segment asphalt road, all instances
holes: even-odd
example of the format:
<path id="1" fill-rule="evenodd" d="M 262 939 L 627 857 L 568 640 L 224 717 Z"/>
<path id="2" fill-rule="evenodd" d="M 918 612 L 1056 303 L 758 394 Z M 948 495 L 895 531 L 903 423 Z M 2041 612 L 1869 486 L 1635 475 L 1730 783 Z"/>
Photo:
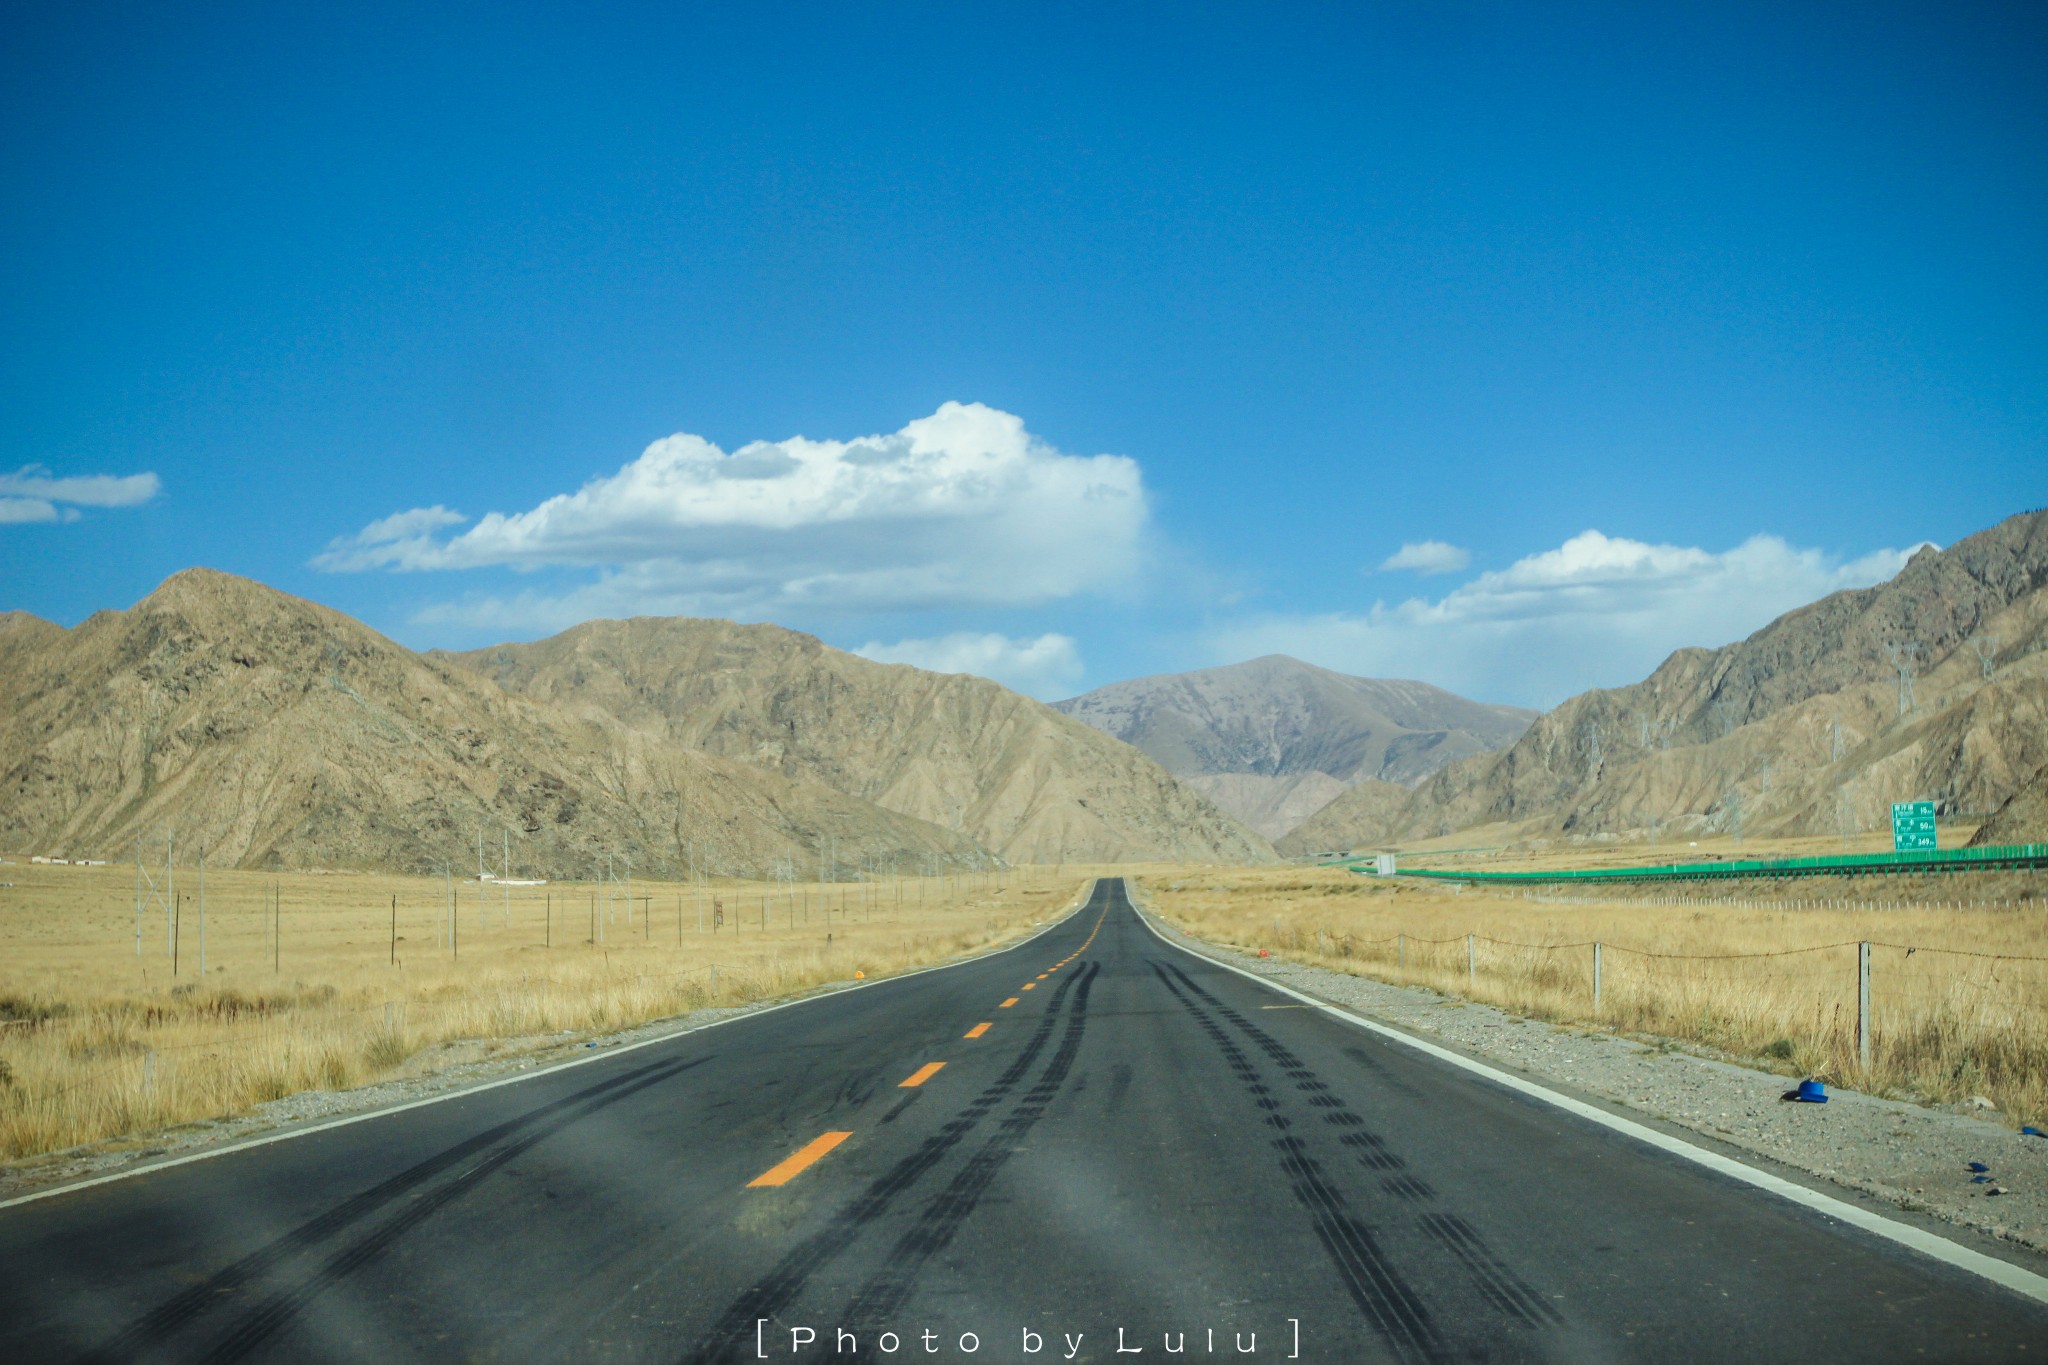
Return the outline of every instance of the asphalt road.
<path id="1" fill-rule="evenodd" d="M 2048 1312 L 2003 1290 L 1337 1021 L 1159 941 L 1106 881 L 1085 909 L 1030 944 L 975 962 L 835 995 L 493 1090 L 0 1211 L 0 1360 L 561 1360 L 1056 1361 L 1261 1360 L 2037 1360 L 2048 1354 Z"/>

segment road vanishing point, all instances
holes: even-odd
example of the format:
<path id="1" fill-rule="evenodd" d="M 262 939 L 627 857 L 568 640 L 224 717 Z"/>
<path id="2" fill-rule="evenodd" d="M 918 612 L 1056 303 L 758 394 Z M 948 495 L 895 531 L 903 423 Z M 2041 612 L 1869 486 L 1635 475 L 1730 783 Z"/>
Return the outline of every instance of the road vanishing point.
<path id="1" fill-rule="evenodd" d="M 1029 942 L 976 960 L 815 998 L 450 1098 L 0 1208 L 0 1360 L 27 1361 L 1092 1361 L 2004 1361 L 2048 1358 L 2048 1305 L 1282 993 L 1158 938 L 1108 878 L 1081 909 Z"/>

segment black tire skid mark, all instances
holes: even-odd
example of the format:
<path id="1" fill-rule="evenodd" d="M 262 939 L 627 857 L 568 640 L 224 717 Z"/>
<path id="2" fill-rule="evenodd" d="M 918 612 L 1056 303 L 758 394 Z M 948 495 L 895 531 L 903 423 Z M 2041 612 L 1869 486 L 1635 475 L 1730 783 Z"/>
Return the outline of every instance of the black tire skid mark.
<path id="1" fill-rule="evenodd" d="M 1269 1108 L 1262 1121 L 1281 1132 L 1271 1141 L 1293 1194 L 1309 1214 L 1314 1231 L 1361 1313 L 1390 1349 L 1401 1359 L 1426 1360 L 1444 1358 L 1446 1347 L 1425 1304 L 1391 1264 L 1370 1229 L 1352 1215 L 1342 1192 L 1330 1183 L 1300 1137 L 1288 1132 L 1292 1121 Z M 1180 973 L 1153 960 L 1154 973 L 1221 1053 L 1226 1063 L 1258 1101 L 1265 1090 L 1257 1066 L 1191 994 L 1173 979 Z"/>
<path id="2" fill-rule="evenodd" d="M 350 1198 L 169 1299 L 108 1340 L 76 1357 L 81 1362 L 125 1362 L 166 1340 L 290 1260 L 367 1219 L 395 1201 L 465 1161 L 541 1124 L 549 1134 L 641 1089 L 708 1062 L 710 1057 L 687 1062 L 653 1062 L 550 1102 L 451 1147 Z"/>
<path id="3" fill-rule="evenodd" d="M 918 1274 L 931 1259 L 948 1246 L 1005 1164 L 1018 1150 L 1070 1073 L 1086 1028 L 1089 994 L 1100 965 L 1090 963 L 1077 978 L 1074 1001 L 1060 1045 L 1032 1088 L 1024 1093 L 997 1130 L 901 1236 L 882 1266 L 834 1321 L 862 1325 L 886 1325 L 907 1302 Z M 857 1357 L 861 1362 L 873 1359 L 872 1350 Z"/>
<path id="4" fill-rule="evenodd" d="M 1432 1187 L 1412 1175 L 1404 1173 L 1382 1179 L 1379 1184 L 1383 1191 L 1402 1199 L 1418 1203 L 1427 1202 L 1435 1198 L 1436 1192 Z"/>
<path id="5" fill-rule="evenodd" d="M 979 1095 L 910 1154 L 873 1182 L 852 1202 L 832 1216 L 828 1223 L 789 1251 L 760 1280 L 731 1303 L 702 1338 L 698 1347 L 681 1358 L 686 1362 L 751 1359 L 756 1321 L 775 1318 L 802 1293 L 811 1275 L 850 1246 L 860 1233 L 921 1179 L 1015 1089 L 1041 1053 L 1061 1019 L 1067 995 L 1080 977 L 1063 980 L 1016 1059 Z"/>
<path id="6" fill-rule="evenodd" d="M 1419 1229 L 1450 1251 L 1477 1281 L 1482 1295 L 1524 1326 L 1539 1327 L 1556 1325 L 1563 1321 L 1553 1306 L 1515 1273 L 1487 1244 L 1474 1226 L 1453 1215 L 1423 1215 L 1416 1221 Z M 1401 1159 L 1384 1148 L 1383 1140 L 1367 1131 L 1354 1131 L 1338 1140 L 1359 1150 L 1361 1162 L 1373 1169 L 1397 1172 L 1382 1181 L 1382 1190 L 1414 1204 L 1434 1199 L 1435 1191 L 1423 1181 L 1401 1172 Z M 1309 1088 L 1313 1073 L 1287 1048 L 1237 1011 L 1208 993 L 1176 966 L 1171 968 L 1186 987 L 1211 1005 L 1219 1015 L 1241 1030 L 1303 1089 Z M 1328 1088 L 1316 1080 L 1312 1087 L 1319 1092 Z M 1339 1114 L 1334 1109 L 1324 1116 L 1334 1121 Z"/>
<path id="7" fill-rule="evenodd" d="M 1550 1325 L 1562 1325 L 1563 1318 L 1554 1305 L 1542 1297 L 1500 1260 L 1471 1225 L 1455 1215 L 1433 1212 L 1421 1215 L 1419 1221 L 1467 1265 L 1485 1296 L 1503 1312 Z"/>
<path id="8" fill-rule="evenodd" d="M 1345 1054 L 1373 1075 L 1377 1083 L 1387 1089 L 1406 1098 L 1424 1099 L 1423 1093 L 1398 1075 L 1379 1058 L 1362 1046 L 1347 1046 L 1343 1050 Z"/>
<path id="9" fill-rule="evenodd" d="M 377 1259 L 401 1239 L 520 1156 L 610 1104 L 665 1081 L 681 1066 L 667 1073 L 650 1075 L 575 1112 L 565 1114 L 492 1151 L 475 1165 L 411 1203 L 402 1212 L 362 1238 L 330 1255 L 313 1275 L 295 1285 L 276 1292 L 243 1312 L 242 1319 L 196 1359 L 224 1364 L 245 1359 L 297 1319 L 320 1296 Z"/>

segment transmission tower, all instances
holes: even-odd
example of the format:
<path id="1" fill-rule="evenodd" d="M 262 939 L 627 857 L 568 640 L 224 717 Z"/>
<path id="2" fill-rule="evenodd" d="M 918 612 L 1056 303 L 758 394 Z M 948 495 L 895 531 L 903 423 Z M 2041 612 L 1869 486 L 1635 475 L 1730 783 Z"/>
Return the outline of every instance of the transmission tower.
<path id="1" fill-rule="evenodd" d="M 165 830 L 163 859 L 160 868 L 153 861 L 146 867 L 143 860 L 143 841 L 138 837 L 136 849 L 135 948 L 138 958 L 142 951 L 142 930 L 145 911 L 163 910 L 166 929 L 166 956 L 172 954 L 172 908 L 175 896 L 173 853 L 173 834 Z"/>
<path id="2" fill-rule="evenodd" d="M 1985 636 L 1974 637 L 1970 642 L 1973 651 L 1979 659 L 1983 678 L 1989 680 L 1994 674 L 1996 656 L 2000 645 L 2000 637 L 1994 634 Z"/>
<path id="3" fill-rule="evenodd" d="M 1912 668 L 1912 661 L 1918 652 L 1918 644 L 1911 642 L 1903 644 L 1893 644 L 1888 647 L 1893 665 L 1897 672 L 1898 686 L 1898 715 L 1905 716 L 1915 708 Z"/>

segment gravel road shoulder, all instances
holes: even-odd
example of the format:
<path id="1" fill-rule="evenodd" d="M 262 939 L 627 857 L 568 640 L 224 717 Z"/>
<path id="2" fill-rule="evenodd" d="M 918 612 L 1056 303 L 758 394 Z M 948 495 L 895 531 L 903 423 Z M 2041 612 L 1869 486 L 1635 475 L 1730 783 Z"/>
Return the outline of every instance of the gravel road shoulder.
<path id="1" fill-rule="evenodd" d="M 1663 1122 L 1907 1210 L 1982 1232 L 2030 1253 L 2048 1252 L 2048 1139 L 2029 1137 L 1980 1118 L 1837 1089 L 1825 1105 L 1784 1102 L 1788 1079 L 1689 1050 L 1667 1040 L 1613 1035 L 1523 1018 L 1423 988 L 1398 986 L 1338 971 L 1235 951 L 1184 934 L 1147 907 L 1147 919 L 1170 941 L 1573 1095 Z M 1989 1167 L 1982 1182 L 1973 1180 L 1972 1161 Z"/>

